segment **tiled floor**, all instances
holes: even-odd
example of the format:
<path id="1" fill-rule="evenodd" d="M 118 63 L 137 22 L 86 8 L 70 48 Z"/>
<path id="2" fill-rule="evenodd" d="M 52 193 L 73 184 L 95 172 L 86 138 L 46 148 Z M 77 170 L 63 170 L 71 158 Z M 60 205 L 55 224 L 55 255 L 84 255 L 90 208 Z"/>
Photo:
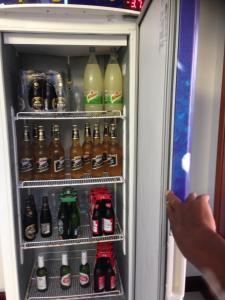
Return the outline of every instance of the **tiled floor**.
<path id="1" fill-rule="evenodd" d="M 186 294 L 184 298 L 184 300 L 204 300 L 203 296 L 199 293 L 197 292 L 192 292 L 190 293 L 186 293 Z"/>

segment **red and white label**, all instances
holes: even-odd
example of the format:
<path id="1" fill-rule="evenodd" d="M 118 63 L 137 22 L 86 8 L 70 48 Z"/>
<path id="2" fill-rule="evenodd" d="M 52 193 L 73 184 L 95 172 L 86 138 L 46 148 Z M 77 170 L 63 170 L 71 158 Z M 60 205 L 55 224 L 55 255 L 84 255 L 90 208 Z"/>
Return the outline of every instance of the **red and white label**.
<path id="1" fill-rule="evenodd" d="M 80 272 L 80 285 L 85 285 L 90 282 L 88 281 L 90 280 L 88 274 L 87 274 Z"/>
<path id="2" fill-rule="evenodd" d="M 99 221 L 97 220 L 93 220 L 92 223 L 92 229 L 94 234 L 99 234 Z"/>
<path id="3" fill-rule="evenodd" d="M 105 287 L 105 276 L 100 276 L 98 279 L 98 288 L 99 290 L 103 290 Z"/>
<path id="4" fill-rule="evenodd" d="M 71 273 L 69 273 L 61 277 L 61 284 L 64 286 L 69 287 L 71 284 Z"/>
<path id="5" fill-rule="evenodd" d="M 107 233 L 113 233 L 113 218 L 107 219 L 103 218 L 103 231 Z"/>
<path id="6" fill-rule="evenodd" d="M 116 288 L 116 276 L 114 275 L 115 276 L 111 276 L 110 281 L 110 289 L 113 290 Z"/>

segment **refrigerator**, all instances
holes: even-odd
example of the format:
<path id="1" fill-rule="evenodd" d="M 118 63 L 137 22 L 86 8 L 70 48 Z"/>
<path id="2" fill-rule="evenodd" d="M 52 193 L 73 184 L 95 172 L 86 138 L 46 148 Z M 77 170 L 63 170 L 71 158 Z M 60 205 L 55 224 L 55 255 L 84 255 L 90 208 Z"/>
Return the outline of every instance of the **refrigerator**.
<path id="1" fill-rule="evenodd" d="M 0 115 L 1 127 L 0 132 L 1 154 L 1 189 L 2 193 L 0 227 L 6 297 L 13 300 L 32 299 L 123 299 L 130 300 L 183 299 L 184 295 L 186 262 L 176 246 L 167 221 L 165 191 L 172 188 L 183 201 L 189 191 L 193 94 L 195 76 L 199 5 L 198 1 L 176 0 L 154 0 L 145 2 L 142 12 L 95 6 L 45 4 L 4 5 L 0 6 L 0 28 L 1 34 L 0 57 Z M 49 133 L 52 122 L 58 122 L 62 131 L 62 142 L 67 154 L 71 143 L 71 132 L 72 124 L 77 124 L 83 137 L 82 130 L 85 122 L 104 124 L 106 120 L 116 122 L 123 151 L 123 176 L 94 178 L 56 180 L 25 181 L 21 182 L 18 175 L 18 149 L 20 145 L 23 125 L 42 124 Z M 18 110 L 18 70 L 57 70 L 67 72 L 68 57 L 70 57 L 71 78 L 75 89 L 82 92 L 84 70 L 88 57 L 88 51 L 91 46 L 95 47 L 99 64 L 103 74 L 108 61 L 111 47 L 116 47 L 123 78 L 124 113 L 102 112 L 93 114 L 82 111 L 73 111 L 57 113 L 28 112 Z M 39 236 L 32 242 L 23 241 L 22 218 L 25 200 L 29 193 L 34 194 L 39 212 L 42 196 L 48 195 L 51 209 L 55 210 L 57 194 L 62 188 L 70 185 L 77 190 L 80 198 L 80 208 L 85 215 L 88 193 L 92 187 L 108 186 L 113 194 L 113 202 L 117 220 L 116 230 L 113 236 L 92 237 L 88 222 L 81 225 L 86 228 L 76 240 L 60 240 L 56 233 L 50 239 L 44 239 Z M 96 243 L 112 242 L 115 250 L 117 262 L 117 287 L 113 292 L 94 293 L 92 274 L 90 287 L 86 289 L 79 288 L 78 277 L 81 249 L 87 249 L 92 271 L 95 258 Z M 72 286 L 69 291 L 61 291 L 59 283 L 60 256 L 63 252 L 68 252 L 74 275 Z M 37 256 L 40 254 L 44 255 L 48 269 L 49 287 L 45 293 L 37 292 L 35 274 L 37 266 Z"/>

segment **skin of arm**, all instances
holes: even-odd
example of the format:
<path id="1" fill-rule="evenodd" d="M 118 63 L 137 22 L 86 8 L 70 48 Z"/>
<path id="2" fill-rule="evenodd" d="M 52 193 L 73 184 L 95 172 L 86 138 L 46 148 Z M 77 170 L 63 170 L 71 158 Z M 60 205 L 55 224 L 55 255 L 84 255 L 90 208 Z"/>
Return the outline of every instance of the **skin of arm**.
<path id="1" fill-rule="evenodd" d="M 224 290 L 225 292 L 225 242 L 223 238 L 216 233 L 216 227 L 212 212 L 209 203 L 209 195 L 202 195 L 190 194 L 184 203 L 172 192 L 167 192 L 167 211 L 171 226 L 172 231 L 177 244 L 184 256 L 202 272 L 212 289 L 219 299 L 225 299 Z"/>

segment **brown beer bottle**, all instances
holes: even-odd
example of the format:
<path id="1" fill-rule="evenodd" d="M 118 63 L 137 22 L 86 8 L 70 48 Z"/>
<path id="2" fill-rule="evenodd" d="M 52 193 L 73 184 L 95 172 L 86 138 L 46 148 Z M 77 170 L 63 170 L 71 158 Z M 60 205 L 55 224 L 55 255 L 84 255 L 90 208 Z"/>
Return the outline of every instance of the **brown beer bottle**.
<path id="1" fill-rule="evenodd" d="M 104 126 L 103 139 L 102 145 L 103 149 L 103 155 L 104 167 L 104 171 L 108 173 L 108 160 L 109 144 L 109 124 L 107 123 L 106 122 Z"/>
<path id="2" fill-rule="evenodd" d="M 21 181 L 31 180 L 34 179 L 34 157 L 32 151 L 31 143 L 30 138 L 29 128 L 28 126 L 24 126 L 23 135 L 23 141 L 21 146 L 19 150 L 19 177 Z"/>
<path id="3" fill-rule="evenodd" d="M 91 175 L 91 168 L 92 150 L 93 145 L 92 143 L 92 139 L 90 125 L 89 123 L 85 123 L 84 141 L 82 148 L 83 152 L 84 171 L 84 175 Z"/>
<path id="4" fill-rule="evenodd" d="M 35 156 L 36 164 L 35 171 L 35 179 L 40 180 L 46 180 L 50 179 L 50 164 L 49 153 L 48 148 L 45 141 L 45 134 L 44 127 L 42 126 L 38 126 L 38 139 L 36 147 Z"/>
<path id="5" fill-rule="evenodd" d="M 65 177 L 65 155 L 64 150 L 61 143 L 60 138 L 60 130 L 59 125 L 55 124 L 53 124 L 52 127 L 52 140 L 49 147 L 49 150 L 51 162 L 51 170 L 50 168 L 51 178 L 54 179 L 64 179 Z"/>
<path id="6" fill-rule="evenodd" d="M 117 137 L 116 126 L 115 124 L 111 124 L 110 139 L 109 155 L 108 162 L 108 170 L 109 176 L 122 176 L 122 169 L 123 157 L 122 150 L 119 144 Z"/>
<path id="7" fill-rule="evenodd" d="M 100 136 L 99 125 L 97 124 L 94 125 L 93 139 L 92 158 L 92 176 L 95 177 L 101 177 L 104 175 L 104 171 L 103 152 L 103 148 L 100 142 Z"/>
<path id="8" fill-rule="evenodd" d="M 72 143 L 70 151 L 71 169 L 71 178 L 76 179 L 77 179 L 81 178 L 84 174 L 83 163 L 83 153 L 82 148 L 80 144 L 79 133 L 79 129 L 78 131 L 77 125 L 73 125 L 72 134 Z"/>

